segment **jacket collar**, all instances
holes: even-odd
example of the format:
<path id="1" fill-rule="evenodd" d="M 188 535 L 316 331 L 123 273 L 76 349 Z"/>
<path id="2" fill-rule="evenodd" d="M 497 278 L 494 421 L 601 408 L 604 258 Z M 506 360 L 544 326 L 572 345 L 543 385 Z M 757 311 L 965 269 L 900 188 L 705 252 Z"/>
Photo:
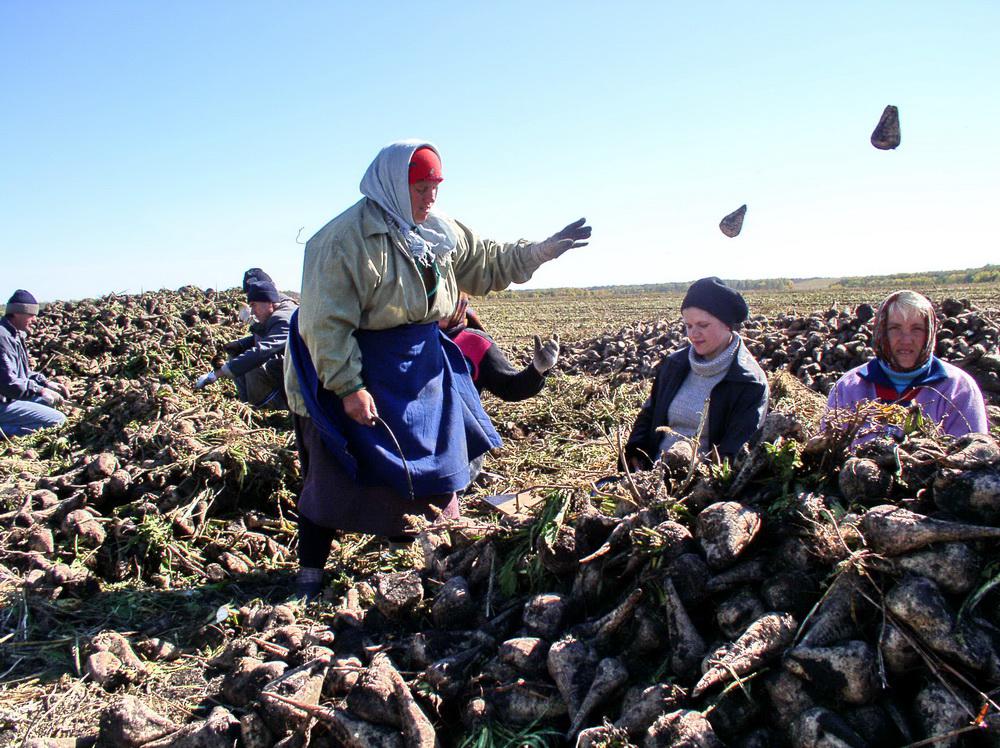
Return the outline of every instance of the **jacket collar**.
<path id="1" fill-rule="evenodd" d="M 877 386 L 890 387 L 895 391 L 895 387 L 885 372 L 882 366 L 877 358 L 872 358 L 859 372 L 859 376 L 864 380 Z M 930 368 L 927 373 L 910 383 L 907 390 L 943 380 L 948 376 L 941 361 L 937 357 L 932 355 Z"/>
<path id="2" fill-rule="evenodd" d="M 372 200 L 368 198 L 363 198 L 362 215 L 362 231 L 365 237 L 381 234 L 389 234 L 389 226 L 385 219 L 382 209 Z"/>
<path id="3" fill-rule="evenodd" d="M 758 378 L 755 375 L 754 371 L 756 367 L 755 362 L 741 337 L 732 365 L 724 377 L 724 381 L 754 383 L 758 382 Z"/>
<path id="4" fill-rule="evenodd" d="M 401 242 L 399 233 L 391 231 L 382 209 L 372 200 L 364 197 L 362 208 L 362 232 L 365 238 L 378 235 L 387 235 L 390 243 L 398 250 L 408 257 L 416 264 L 411 255 Z"/>
<path id="5" fill-rule="evenodd" d="M 14 327 L 5 316 L 0 318 L 0 326 L 7 330 L 11 336 L 13 336 L 16 340 L 23 341 L 25 335 Z"/>
<path id="6" fill-rule="evenodd" d="M 723 377 L 722 381 L 745 383 L 758 383 L 759 379 L 755 374 L 754 360 L 744 342 L 740 337 L 740 342 L 729 368 Z M 672 354 L 668 358 L 672 365 L 678 367 L 685 373 L 690 372 L 689 354 L 690 344 Z"/>

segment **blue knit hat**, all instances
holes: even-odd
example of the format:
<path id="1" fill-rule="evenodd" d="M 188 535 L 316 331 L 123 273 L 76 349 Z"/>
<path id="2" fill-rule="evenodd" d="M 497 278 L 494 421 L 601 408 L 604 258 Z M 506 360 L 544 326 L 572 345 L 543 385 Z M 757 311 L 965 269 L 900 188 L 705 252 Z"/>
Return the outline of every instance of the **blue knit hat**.
<path id="1" fill-rule="evenodd" d="M 274 284 L 268 280 L 258 280 L 254 279 L 246 282 L 247 301 L 252 302 L 256 301 L 265 302 L 278 303 L 281 298 Z"/>
<path id="2" fill-rule="evenodd" d="M 250 268 L 245 273 L 243 279 L 243 288 L 244 292 L 248 292 L 248 284 L 252 281 L 265 281 L 273 284 L 273 280 L 266 272 L 259 268 Z"/>
<path id="3" fill-rule="evenodd" d="M 707 277 L 694 282 L 688 289 L 681 306 L 681 310 L 690 307 L 696 307 L 711 314 L 732 328 L 736 328 L 748 318 L 749 312 L 748 305 L 740 293 L 724 284 L 718 277 Z"/>
<path id="4" fill-rule="evenodd" d="M 21 313 L 33 315 L 37 315 L 39 311 L 39 305 L 35 297 L 29 292 L 23 289 L 17 289 L 7 302 L 4 314 Z"/>

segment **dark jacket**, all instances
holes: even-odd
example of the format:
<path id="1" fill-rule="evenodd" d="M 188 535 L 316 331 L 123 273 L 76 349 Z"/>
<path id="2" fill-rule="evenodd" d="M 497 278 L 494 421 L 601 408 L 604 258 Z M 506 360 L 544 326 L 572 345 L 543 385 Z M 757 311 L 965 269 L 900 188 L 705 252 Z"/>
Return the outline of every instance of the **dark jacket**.
<path id="1" fill-rule="evenodd" d="M 48 380 L 42 375 L 31 370 L 27 353 L 22 336 L 5 316 L 0 321 L 0 404 L 18 400 L 30 400 L 42 393 Z"/>
<path id="2" fill-rule="evenodd" d="M 521 370 L 516 370 L 490 336 L 484 332 L 472 329 L 461 329 L 457 331 L 449 330 L 446 334 L 457 344 L 470 366 L 473 382 L 480 393 L 485 390 L 509 402 L 520 401 L 538 394 L 545 385 L 545 376 L 539 373 L 532 364 Z"/>
<path id="3" fill-rule="evenodd" d="M 287 340 L 291 316 L 297 307 L 294 301 L 286 298 L 282 300 L 269 318 L 263 323 L 255 323 L 250 327 L 251 335 L 239 340 L 241 353 L 230 360 L 227 364 L 233 377 L 241 376 L 254 369 L 261 366 L 273 357 L 283 356 Z"/>
<path id="4" fill-rule="evenodd" d="M 756 361 L 741 341 L 730 367 L 722 379 L 713 389 L 710 396 L 707 430 L 709 444 L 717 448 L 720 456 L 733 458 L 742 446 L 756 437 L 763 423 L 767 408 L 769 391 L 766 376 Z M 652 466 L 662 435 L 654 429 L 667 424 L 669 406 L 690 371 L 689 346 L 668 355 L 658 368 L 650 396 L 644 404 L 637 418 L 625 448 L 625 460 L 638 457 L 646 469 Z"/>

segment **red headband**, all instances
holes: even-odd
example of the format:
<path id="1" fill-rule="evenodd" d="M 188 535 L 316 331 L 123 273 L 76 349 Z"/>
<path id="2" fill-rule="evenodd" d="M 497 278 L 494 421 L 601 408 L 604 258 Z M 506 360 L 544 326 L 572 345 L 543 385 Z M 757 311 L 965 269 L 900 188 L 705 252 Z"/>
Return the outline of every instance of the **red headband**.
<path id="1" fill-rule="evenodd" d="M 443 172 L 439 156 L 432 148 L 425 146 L 416 150 L 412 156 L 409 165 L 409 176 L 408 183 L 411 185 L 419 181 L 428 181 L 439 182 L 443 181 Z"/>

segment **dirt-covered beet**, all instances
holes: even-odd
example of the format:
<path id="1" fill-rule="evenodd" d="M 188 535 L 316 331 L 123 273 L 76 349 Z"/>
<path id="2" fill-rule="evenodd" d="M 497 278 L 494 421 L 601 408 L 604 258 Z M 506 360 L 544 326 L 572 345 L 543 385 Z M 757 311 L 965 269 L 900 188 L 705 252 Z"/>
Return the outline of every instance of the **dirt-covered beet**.
<path id="1" fill-rule="evenodd" d="M 195 393 L 189 378 L 220 354 L 220 344 L 245 332 L 237 320 L 239 294 L 185 289 L 50 306 L 42 316 L 31 354 L 72 384 L 74 409 L 63 429 L 23 439 L 3 493 L 1 561 L 14 603 L 0 636 L 1 664 L 27 683 L 50 652 L 63 661 L 50 695 L 16 683 L 6 693 L 37 708 L 33 738 L 116 745 L 281 746 L 460 745 L 464 739 L 501 741 L 543 736 L 553 744 L 608 745 L 881 745 L 928 740 L 994 716 L 988 696 L 1000 683 L 1000 597 L 990 576 L 1000 558 L 996 478 L 1000 446 L 987 434 L 951 440 L 918 423 L 900 439 L 851 447 L 850 414 L 839 414 L 820 432 L 824 394 L 840 373 L 870 357 L 871 307 L 752 318 L 742 333 L 772 379 L 773 406 L 759 445 L 725 464 L 682 447 L 651 471 L 599 482 L 618 463 L 613 429 L 626 429 L 644 395 L 657 361 L 681 340 L 674 324 L 653 321 L 569 344 L 548 387 L 573 401 L 567 408 L 552 400 L 531 412 L 486 403 L 509 443 L 467 494 L 463 520 L 418 521 L 408 550 L 356 536 L 337 537 L 320 598 L 290 601 L 296 557 L 294 500 L 299 468 L 287 415 L 254 413 L 236 401 L 227 384 Z M 938 354 L 971 372 L 994 403 L 1000 394 L 996 317 L 958 301 L 943 307 Z M 479 497 L 529 488 L 536 504 L 507 516 L 482 509 Z"/>

